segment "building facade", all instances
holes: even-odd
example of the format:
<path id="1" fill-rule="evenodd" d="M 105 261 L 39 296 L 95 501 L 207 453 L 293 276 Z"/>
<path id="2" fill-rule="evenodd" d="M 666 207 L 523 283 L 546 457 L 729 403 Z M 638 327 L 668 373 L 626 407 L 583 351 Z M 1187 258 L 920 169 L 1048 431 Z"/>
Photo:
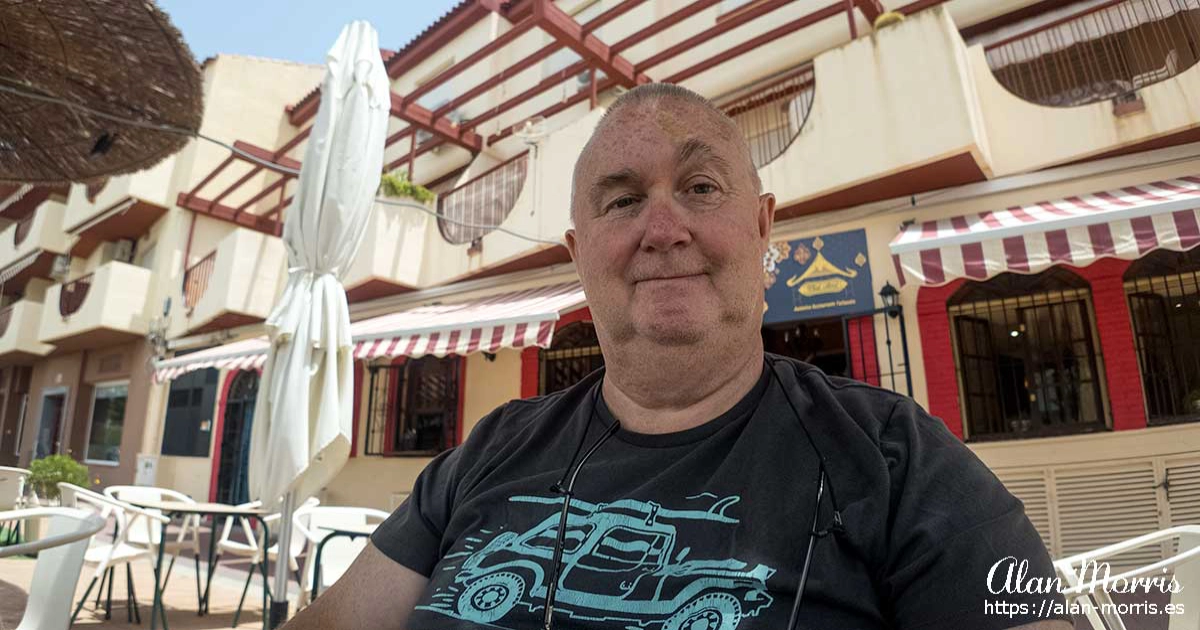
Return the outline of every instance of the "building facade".
<path id="1" fill-rule="evenodd" d="M 765 186 L 779 201 L 772 248 L 764 261 L 764 342 L 767 349 L 912 396 L 962 438 L 1020 498 L 1056 557 L 1200 517 L 1200 109 L 1200 5 L 1193 0 L 884 2 L 586 0 L 459 4 L 399 51 L 382 51 L 394 91 L 385 170 L 427 186 L 437 197 L 424 205 L 381 197 L 356 260 L 344 274 L 354 325 L 357 397 L 351 461 L 322 495 L 323 502 L 390 508 L 402 501 L 429 457 L 464 440 L 477 420 L 504 401 L 561 390 L 604 363 L 586 304 L 564 246 L 572 165 L 606 107 L 625 89 L 650 80 L 680 83 L 709 97 L 739 123 Z M 12 190 L 0 208 L 14 235 L 0 234 L 0 278 L 8 307 L 1 313 L 0 458 L 23 463 L 50 451 L 82 457 L 102 484 L 144 480 L 223 502 L 243 501 L 249 434 L 266 346 L 261 325 L 286 280 L 286 253 L 278 238 L 317 105 L 320 68 L 222 56 L 206 64 L 205 134 L 229 141 L 236 151 L 198 142 L 152 170 L 89 188 Z"/>

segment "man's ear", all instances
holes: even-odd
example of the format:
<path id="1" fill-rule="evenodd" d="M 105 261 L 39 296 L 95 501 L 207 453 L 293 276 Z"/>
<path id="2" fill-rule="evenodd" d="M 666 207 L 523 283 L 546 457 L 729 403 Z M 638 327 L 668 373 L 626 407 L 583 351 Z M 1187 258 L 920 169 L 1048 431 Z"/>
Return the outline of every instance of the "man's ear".
<path id="1" fill-rule="evenodd" d="M 776 201 L 773 193 L 764 193 L 759 196 L 758 201 L 758 225 L 760 232 L 760 236 L 765 242 L 769 242 L 771 230 L 774 222 Z"/>
<path id="2" fill-rule="evenodd" d="M 564 235 L 564 239 L 572 261 L 576 263 L 578 262 L 577 255 L 577 244 L 575 236 L 575 228 L 569 228 Z"/>

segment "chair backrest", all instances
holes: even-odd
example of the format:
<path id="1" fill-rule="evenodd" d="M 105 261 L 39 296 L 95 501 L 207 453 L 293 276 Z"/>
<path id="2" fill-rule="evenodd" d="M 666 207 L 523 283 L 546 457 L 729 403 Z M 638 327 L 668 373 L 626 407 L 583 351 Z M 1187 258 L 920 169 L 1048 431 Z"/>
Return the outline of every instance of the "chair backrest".
<path id="1" fill-rule="evenodd" d="M 24 613 L 17 630 L 67 630 L 70 621 L 71 607 L 62 603 L 72 601 L 86 551 L 93 535 L 103 527 L 104 521 L 100 516 L 80 510 L 60 507 L 56 508 L 38 508 L 4 512 L 0 512 L 0 521 L 28 520 L 34 518 L 44 518 L 48 520 L 45 536 L 37 541 L 5 548 L 5 554 L 37 552 L 37 556 Z"/>
<path id="2" fill-rule="evenodd" d="M 31 471 L 25 469 L 9 467 L 0 467 L 0 510 L 12 510 L 18 508 L 25 491 L 25 483 Z"/>
<path id="3" fill-rule="evenodd" d="M 1086 606 L 1084 616 L 1094 630 L 1125 630 L 1126 626 L 1108 594 L 1107 586 L 1127 584 L 1131 578 L 1161 578 L 1167 580 L 1173 578 L 1181 587 L 1172 594 L 1171 601 L 1183 612 L 1169 616 L 1169 630 L 1200 630 L 1200 606 L 1190 605 L 1195 592 L 1200 591 L 1200 525 L 1183 525 L 1155 532 L 1055 561 L 1054 566 L 1062 581 L 1069 603 L 1078 602 Z M 1167 543 L 1175 552 L 1163 560 L 1120 572 L 1094 572 L 1093 563 L 1103 563 L 1135 549 Z"/>
<path id="4" fill-rule="evenodd" d="M 390 516 L 387 512 L 371 508 L 331 506 L 318 506 L 297 511 L 295 518 L 298 527 L 304 531 L 307 542 L 312 545 L 309 550 L 309 554 L 315 554 L 316 546 L 328 533 L 326 528 L 378 524 Z M 367 540 L 361 537 L 354 540 L 343 537 L 337 537 L 326 543 L 322 551 L 321 576 L 322 588 L 332 584 L 342 576 L 365 546 Z M 311 584 L 313 561 L 305 563 L 308 567 L 306 585 Z"/>
<path id="5" fill-rule="evenodd" d="M 177 501 L 189 503 L 196 503 L 193 499 L 185 494 L 171 489 L 149 486 L 114 485 L 104 489 L 104 494 L 109 497 L 127 503 L 141 501 Z M 128 537 L 128 542 L 139 545 L 148 545 L 157 544 L 159 540 L 159 528 L 151 526 L 150 521 L 138 518 L 136 522 L 131 522 L 131 530 Z M 151 513 L 161 515 L 161 510 L 149 509 Z"/>
<path id="6" fill-rule="evenodd" d="M 97 561 L 97 575 L 107 568 L 115 550 L 129 541 L 130 534 L 135 531 L 154 531 L 156 536 L 169 521 L 165 516 L 124 502 L 69 483 L 61 482 L 57 485 L 60 489 L 63 505 L 95 511 L 102 519 L 112 515 L 116 521 L 116 532 L 106 557 Z"/>

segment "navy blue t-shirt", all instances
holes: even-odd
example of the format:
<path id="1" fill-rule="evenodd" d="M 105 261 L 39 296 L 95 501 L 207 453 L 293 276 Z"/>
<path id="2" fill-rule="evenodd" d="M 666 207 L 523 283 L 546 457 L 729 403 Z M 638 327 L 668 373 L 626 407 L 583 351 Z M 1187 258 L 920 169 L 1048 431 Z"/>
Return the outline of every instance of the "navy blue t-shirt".
<path id="1" fill-rule="evenodd" d="M 650 435 L 618 429 L 581 468 L 571 502 L 555 601 L 555 628 L 786 629 L 809 538 L 819 477 L 819 451 L 829 475 L 817 529 L 831 527 L 835 500 L 843 527 L 816 542 L 798 627 L 810 629 L 1008 628 L 1047 618 L 1068 618 L 1051 612 L 1060 595 L 989 593 L 989 571 L 1006 557 L 1028 561 L 1025 578 L 1054 576 L 1048 553 L 1020 503 L 962 442 L 908 398 L 854 381 L 830 377 L 803 362 L 768 354 L 761 379 L 741 401 L 718 417 L 686 431 Z M 411 495 L 372 536 L 373 544 L 388 556 L 431 580 L 409 620 L 409 628 L 428 630 L 488 627 L 518 630 L 539 628 L 564 496 L 552 491 L 582 444 L 584 452 L 616 422 L 598 391 L 603 369 L 563 392 L 504 404 L 479 422 L 464 444 L 439 455 L 418 478 Z M 998 613 L 995 602 L 1025 606 L 1024 614 Z M 996 588 L 1007 570 L 1002 563 L 991 585 Z"/>

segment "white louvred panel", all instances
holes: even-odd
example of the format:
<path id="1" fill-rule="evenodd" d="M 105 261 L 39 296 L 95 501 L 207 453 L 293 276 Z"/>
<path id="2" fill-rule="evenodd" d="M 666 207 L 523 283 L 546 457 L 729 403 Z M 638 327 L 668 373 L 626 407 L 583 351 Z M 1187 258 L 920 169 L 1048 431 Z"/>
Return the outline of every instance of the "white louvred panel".
<path id="1" fill-rule="evenodd" d="M 996 471 L 997 476 L 1011 493 L 1023 502 L 1026 514 L 1041 537 L 1052 556 L 1058 557 L 1052 535 L 1050 498 L 1046 470 L 1041 468 L 1034 469 L 1016 469 Z"/>
<path id="2" fill-rule="evenodd" d="M 1187 524 L 1200 525 L 1200 454 L 1166 459 L 1164 465 L 1169 484 L 1166 491 L 1170 515 L 1170 525 L 1174 526 Z"/>
<path id="3" fill-rule="evenodd" d="M 1156 481 L 1153 462 L 1147 458 L 1101 467 L 1077 468 L 1064 467 L 1055 470 L 1055 489 L 1061 546 L 1057 555 L 1064 556 L 1091 550 L 1161 529 L 1158 509 Z M 1161 559 L 1161 550 L 1157 545 L 1134 550 L 1111 561 L 1113 570 L 1148 564 Z"/>

